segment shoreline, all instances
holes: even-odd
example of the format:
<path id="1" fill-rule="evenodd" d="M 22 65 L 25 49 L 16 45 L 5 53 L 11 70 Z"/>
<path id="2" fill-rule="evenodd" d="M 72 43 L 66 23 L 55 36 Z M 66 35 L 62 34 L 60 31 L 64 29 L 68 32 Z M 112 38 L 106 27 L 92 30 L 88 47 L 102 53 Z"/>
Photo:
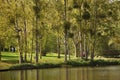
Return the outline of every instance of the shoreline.
<path id="1" fill-rule="evenodd" d="M 88 61 L 90 60 L 86 61 L 82 60 L 83 61 L 70 60 L 72 61 L 68 61 L 65 63 L 66 62 L 60 63 L 40 63 L 42 64 L 38 63 L 39 64 L 30 63 L 16 64 L 9 66 L 8 68 L 0 69 L 0 72 L 8 71 L 19 70 L 26 70 L 37 69 L 41 69 L 56 68 L 62 68 L 66 67 L 64 68 L 78 67 L 100 67 L 111 66 L 115 66 L 120 65 L 120 60 L 100 60 Z"/>

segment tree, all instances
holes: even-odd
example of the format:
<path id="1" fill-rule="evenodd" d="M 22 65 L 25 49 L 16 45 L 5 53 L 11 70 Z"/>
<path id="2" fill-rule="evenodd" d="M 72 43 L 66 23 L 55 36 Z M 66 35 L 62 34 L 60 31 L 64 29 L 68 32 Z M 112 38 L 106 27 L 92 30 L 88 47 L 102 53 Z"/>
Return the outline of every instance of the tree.
<path id="1" fill-rule="evenodd" d="M 68 49 L 68 30 L 70 26 L 69 22 L 67 20 L 67 0 L 64 0 L 64 32 L 65 44 L 65 62 L 67 62 Z"/>

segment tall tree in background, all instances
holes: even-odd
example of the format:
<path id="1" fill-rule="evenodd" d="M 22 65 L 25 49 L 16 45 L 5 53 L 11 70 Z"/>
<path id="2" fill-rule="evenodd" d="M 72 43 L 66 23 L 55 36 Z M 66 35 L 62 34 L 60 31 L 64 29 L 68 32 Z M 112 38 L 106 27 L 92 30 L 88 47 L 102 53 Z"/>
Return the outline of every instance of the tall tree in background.
<path id="1" fill-rule="evenodd" d="M 67 6 L 68 0 L 64 0 L 64 33 L 65 43 L 64 41 L 65 45 L 65 62 L 67 62 L 68 49 L 68 30 L 70 26 L 69 27 L 69 22 L 67 20 Z"/>
<path id="2" fill-rule="evenodd" d="M 35 2 L 34 10 L 35 14 L 35 31 L 36 29 L 35 37 L 36 49 L 36 53 L 35 51 L 36 57 L 35 55 L 36 59 L 35 57 L 35 62 L 38 63 L 38 59 L 39 49 L 39 44 L 38 39 L 39 41 L 38 28 L 38 24 L 40 15 L 40 11 L 39 4 L 40 6 L 39 2 L 41 1 L 38 0 L 33 1 Z"/>

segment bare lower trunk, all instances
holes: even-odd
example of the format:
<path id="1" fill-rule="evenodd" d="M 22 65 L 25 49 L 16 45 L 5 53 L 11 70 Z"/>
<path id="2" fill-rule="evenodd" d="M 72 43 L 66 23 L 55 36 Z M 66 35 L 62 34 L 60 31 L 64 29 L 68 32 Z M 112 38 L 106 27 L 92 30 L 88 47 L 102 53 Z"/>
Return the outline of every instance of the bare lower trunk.
<path id="1" fill-rule="evenodd" d="M 2 58 L 1 51 L 1 38 L 0 41 L 0 62 L 1 60 L 1 56 Z"/>
<path id="2" fill-rule="evenodd" d="M 79 57 L 79 48 L 78 44 L 75 44 L 75 53 L 76 57 Z"/>
<path id="3" fill-rule="evenodd" d="M 25 47 L 24 45 L 25 49 L 24 60 L 26 63 L 27 59 L 27 35 L 26 24 L 27 24 L 25 18 L 24 20 L 24 37 Z"/>
<path id="4" fill-rule="evenodd" d="M 91 57 L 91 61 L 95 60 L 94 59 L 94 55 L 95 49 L 95 42 L 94 40 L 92 47 Z"/>
<path id="5" fill-rule="evenodd" d="M 19 63 L 21 64 L 23 61 L 23 54 L 21 48 L 21 42 L 19 32 L 18 33 L 18 46 L 19 58 Z"/>
<path id="6" fill-rule="evenodd" d="M 38 39 L 38 35 L 36 30 L 36 42 L 35 40 L 36 44 L 36 53 L 35 60 L 37 64 L 38 62 L 38 58 L 39 48 Z"/>
<path id="7" fill-rule="evenodd" d="M 58 58 L 60 58 L 60 37 L 58 35 L 57 42 L 57 48 Z"/>
<path id="8" fill-rule="evenodd" d="M 83 42 L 84 42 L 83 37 L 81 32 L 80 39 L 81 39 L 80 46 L 80 55 L 83 60 L 83 50 L 84 52 L 83 47 L 84 49 Z"/>
<path id="9" fill-rule="evenodd" d="M 1 56 L 2 58 L 1 53 L 1 48 L 0 51 L 0 62 L 1 60 Z"/>
<path id="10" fill-rule="evenodd" d="M 32 58 L 33 58 L 33 52 L 35 52 L 33 51 L 34 50 L 34 44 L 33 45 L 34 37 L 32 36 L 32 44 L 31 45 L 33 46 L 31 48 L 30 62 L 32 62 Z M 32 34 L 33 35 L 33 34 Z"/>
<path id="11" fill-rule="evenodd" d="M 40 59 L 42 59 L 42 47 L 41 40 L 40 38 L 39 49 L 40 55 Z"/>
<path id="12" fill-rule="evenodd" d="M 67 34 L 65 34 L 65 62 L 67 62 L 68 48 L 67 39 Z"/>
<path id="13" fill-rule="evenodd" d="M 67 36 L 68 32 L 68 31 L 66 27 L 66 24 L 65 24 L 64 29 L 64 31 L 65 37 L 64 35 L 65 41 L 65 62 L 67 62 L 68 49 L 68 34 Z M 64 19 L 65 23 L 68 21 L 67 20 L 67 0 L 64 0 Z"/>
<path id="14" fill-rule="evenodd" d="M 70 49 L 69 45 L 68 48 L 69 60 L 71 59 Z"/>
<path id="15" fill-rule="evenodd" d="M 36 15 L 36 36 L 35 34 L 36 41 L 35 39 L 36 47 L 36 51 L 35 56 L 36 54 L 35 58 L 35 62 L 38 63 L 38 59 L 39 49 L 39 44 L 38 40 L 39 40 L 38 27 L 38 17 Z"/>
<path id="16" fill-rule="evenodd" d="M 20 65 L 23 61 L 23 54 L 22 49 L 21 36 L 20 35 L 21 29 L 18 28 L 18 21 L 16 16 L 16 20 L 14 25 L 17 35 L 18 47 L 19 59 L 19 63 Z M 22 35 L 22 34 L 21 33 L 21 35 Z"/>

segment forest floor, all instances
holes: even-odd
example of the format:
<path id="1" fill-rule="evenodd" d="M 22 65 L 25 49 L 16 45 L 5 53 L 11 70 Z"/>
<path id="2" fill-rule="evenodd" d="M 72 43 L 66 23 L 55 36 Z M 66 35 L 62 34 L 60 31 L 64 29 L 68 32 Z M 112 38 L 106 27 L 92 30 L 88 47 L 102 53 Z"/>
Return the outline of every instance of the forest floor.
<path id="1" fill-rule="evenodd" d="M 30 68 L 28 69 L 35 68 L 48 68 L 59 67 L 66 66 L 67 64 L 67 68 L 69 66 L 75 67 L 80 66 L 99 66 L 114 65 L 120 65 L 120 58 L 109 58 L 99 57 L 95 57 L 95 59 L 92 63 L 90 60 L 86 61 L 85 60 L 77 59 L 73 56 L 71 56 L 71 60 L 70 60 L 66 63 L 64 63 L 64 56 L 65 55 L 61 54 L 61 58 L 57 58 L 57 54 L 53 53 L 50 53 L 45 56 L 42 57 L 42 59 L 39 59 L 39 63 L 37 64 L 35 64 L 34 56 L 33 54 L 32 63 L 30 63 L 30 55 L 27 56 L 28 60 L 28 63 L 24 63 L 21 65 L 17 63 L 19 63 L 18 59 L 19 61 L 19 57 L 18 53 L 4 52 L 2 52 L 2 61 L 0 61 L 0 71 L 4 70 L 15 69 L 26 69 Z"/>

